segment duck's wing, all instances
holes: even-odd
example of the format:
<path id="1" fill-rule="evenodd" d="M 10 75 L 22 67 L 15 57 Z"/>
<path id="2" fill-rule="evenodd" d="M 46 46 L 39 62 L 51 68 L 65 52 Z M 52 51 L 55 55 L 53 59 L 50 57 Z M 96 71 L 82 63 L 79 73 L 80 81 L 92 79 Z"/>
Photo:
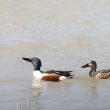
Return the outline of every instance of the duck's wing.
<path id="1" fill-rule="evenodd" d="M 45 73 L 52 74 L 52 73 L 57 74 L 61 76 L 71 77 L 75 76 L 72 74 L 72 71 L 65 71 L 53 70 L 48 70 L 50 71 L 46 71 Z"/>
<path id="2" fill-rule="evenodd" d="M 96 72 L 96 76 L 98 76 L 100 80 L 101 79 L 105 79 L 110 78 L 110 69 L 106 70 L 101 70 Z"/>

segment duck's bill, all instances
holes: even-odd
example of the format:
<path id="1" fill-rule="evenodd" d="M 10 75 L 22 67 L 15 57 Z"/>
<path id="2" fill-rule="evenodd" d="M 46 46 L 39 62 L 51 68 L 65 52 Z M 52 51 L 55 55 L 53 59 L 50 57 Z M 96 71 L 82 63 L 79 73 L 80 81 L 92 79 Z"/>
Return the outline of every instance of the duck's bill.
<path id="1" fill-rule="evenodd" d="M 31 62 L 31 59 L 29 58 L 23 58 L 25 57 L 21 58 L 26 61 Z"/>
<path id="2" fill-rule="evenodd" d="M 80 67 L 84 68 L 91 66 L 88 64 L 86 64 Z"/>

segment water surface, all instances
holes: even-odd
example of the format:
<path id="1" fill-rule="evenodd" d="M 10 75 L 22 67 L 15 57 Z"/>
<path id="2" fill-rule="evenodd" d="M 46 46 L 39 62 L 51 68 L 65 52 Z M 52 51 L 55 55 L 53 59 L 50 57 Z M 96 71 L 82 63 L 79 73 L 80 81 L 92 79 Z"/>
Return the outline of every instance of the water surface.
<path id="1" fill-rule="evenodd" d="M 18 110 L 74 110 L 110 110 L 109 98 L 110 100 L 110 80 L 96 80 L 88 77 L 88 73 L 89 69 L 82 69 L 80 66 L 92 60 L 96 60 L 98 64 L 98 70 L 103 69 L 109 69 L 110 67 L 110 28 L 110 4 L 109 0 L 104 0 L 98 1 L 94 0 L 90 1 L 86 0 L 57 0 L 53 1 L 49 0 L 24 0 L 20 1 L 16 0 L 0 0 L 0 60 L 1 64 L 0 69 L 0 107 L 4 110 L 16 110 L 18 107 Z M 76 78 L 56 83 L 57 82 L 45 82 L 43 81 L 39 82 L 33 81 L 32 74 L 33 68 L 31 64 L 22 60 L 22 57 L 39 57 L 42 61 L 42 70 L 56 69 L 59 70 L 72 70 Z"/>

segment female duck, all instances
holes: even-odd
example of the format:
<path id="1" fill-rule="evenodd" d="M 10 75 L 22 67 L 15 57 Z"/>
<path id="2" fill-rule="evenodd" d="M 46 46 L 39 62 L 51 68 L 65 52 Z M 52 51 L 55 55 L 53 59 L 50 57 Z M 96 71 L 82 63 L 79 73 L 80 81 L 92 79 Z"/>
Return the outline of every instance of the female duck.
<path id="1" fill-rule="evenodd" d="M 106 79 L 110 78 L 110 69 L 108 70 L 104 70 L 96 71 L 97 67 L 97 65 L 96 61 L 91 61 L 91 62 L 86 64 L 81 67 L 83 68 L 90 67 L 91 69 L 89 73 L 89 76 L 94 78 L 97 79 Z"/>
<path id="2" fill-rule="evenodd" d="M 57 81 L 55 82 L 66 79 L 67 77 L 71 78 L 74 76 L 70 73 L 73 71 L 58 71 L 52 70 L 44 72 L 40 70 L 41 66 L 41 60 L 39 58 L 33 57 L 35 58 L 21 58 L 24 60 L 32 63 L 34 67 L 33 76 L 35 78 L 47 81 Z"/>

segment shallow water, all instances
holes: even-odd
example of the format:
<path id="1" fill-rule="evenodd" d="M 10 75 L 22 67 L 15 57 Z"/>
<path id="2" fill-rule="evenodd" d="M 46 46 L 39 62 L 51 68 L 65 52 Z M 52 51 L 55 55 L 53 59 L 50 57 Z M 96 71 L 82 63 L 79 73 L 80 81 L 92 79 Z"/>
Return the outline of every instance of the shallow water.
<path id="1" fill-rule="evenodd" d="M 1 64 L 0 69 L 0 107 L 3 110 L 50 110 L 90 110 L 110 110 L 109 98 L 110 100 L 110 80 L 96 80 L 88 77 L 88 73 L 89 69 L 82 69 L 80 66 L 92 60 L 96 60 L 98 64 L 98 70 L 103 69 L 110 69 L 110 43 L 109 45 L 110 37 L 109 38 L 110 30 L 110 4 L 109 0 L 104 0 L 98 1 L 94 0 L 90 1 L 86 0 L 85 1 L 79 0 L 57 0 L 53 1 L 49 0 L 24 0 L 20 1 L 16 0 L 0 0 L 0 60 Z M 32 75 L 33 68 L 31 64 L 22 60 L 22 57 L 39 57 L 42 61 L 42 70 L 56 69 L 59 70 L 74 70 L 73 74 L 75 75 L 75 79 L 70 79 L 60 82 L 48 82 L 42 81 L 40 82 L 33 80 Z"/>

